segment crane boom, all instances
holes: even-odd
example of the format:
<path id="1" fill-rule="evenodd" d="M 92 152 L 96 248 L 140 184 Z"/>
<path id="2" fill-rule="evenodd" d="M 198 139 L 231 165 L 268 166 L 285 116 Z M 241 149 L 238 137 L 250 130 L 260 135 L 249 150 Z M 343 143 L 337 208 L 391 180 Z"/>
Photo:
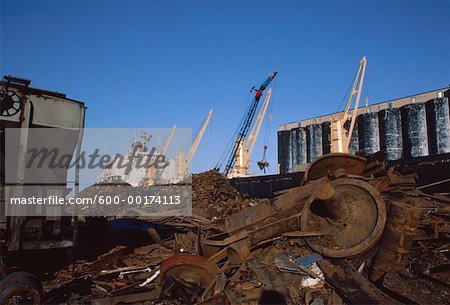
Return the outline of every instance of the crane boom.
<path id="1" fill-rule="evenodd" d="M 261 106 L 259 110 L 254 123 L 251 129 L 247 139 L 241 146 L 240 144 L 240 149 L 237 155 L 236 161 L 234 166 L 232 170 L 227 177 L 229 178 L 233 177 L 237 177 L 248 176 L 249 160 L 259 135 L 262 124 L 264 120 L 265 115 L 267 111 L 271 96 L 272 92 L 272 89 L 269 89 Z"/>
<path id="2" fill-rule="evenodd" d="M 171 130 L 169 135 L 160 153 L 160 155 L 165 155 L 166 152 L 171 142 L 175 132 L 176 126 L 177 125 L 174 125 Z"/>
<path id="3" fill-rule="evenodd" d="M 156 179 L 158 179 L 158 175 L 160 177 L 162 173 L 162 170 L 157 170 L 155 166 L 150 166 L 147 170 L 146 174 L 145 185 L 147 186 L 154 185 Z M 171 142 L 174 135 L 176 129 L 176 125 L 174 125 L 171 130 L 168 137 L 161 150 L 158 154 L 164 156 Z"/>
<path id="4" fill-rule="evenodd" d="M 246 145 L 248 150 L 246 164 L 247 169 L 248 167 L 249 159 L 252 153 L 254 147 L 259 135 L 262 124 L 264 120 L 265 115 L 267 111 L 271 96 L 272 93 L 272 89 L 269 89 L 261 107 L 260 111 L 259 111 L 254 124 L 250 132 Z"/>
<path id="5" fill-rule="evenodd" d="M 244 177 L 249 175 L 248 170 L 250 166 L 249 161 L 251 156 L 263 122 L 269 105 L 270 98 L 272 95 L 272 89 L 269 89 L 265 98 L 259 110 L 254 123 L 246 141 L 243 140 L 243 142 L 240 146 L 240 148 L 236 156 L 236 161 L 232 169 L 226 178 Z"/>
<path id="6" fill-rule="evenodd" d="M 187 174 L 192 161 L 202 139 L 213 113 L 213 110 L 211 109 L 208 114 L 201 127 L 188 153 L 186 157 L 183 151 L 179 151 L 177 155 L 176 163 L 176 167 L 177 179 L 181 181 L 185 178 Z"/>
<path id="7" fill-rule="evenodd" d="M 367 63 L 366 57 L 363 57 L 360 62 L 360 64 L 351 89 L 351 93 L 348 99 L 342 116 L 338 117 L 332 119 L 331 126 L 331 152 L 341 152 L 348 153 L 352 134 L 355 126 L 359 105 L 360 97 L 364 80 L 366 67 Z M 349 113 L 353 98 L 356 94 L 355 104 L 352 111 L 351 116 Z M 345 130 L 344 125 L 350 118 L 350 126 L 349 131 Z"/>
<path id="8" fill-rule="evenodd" d="M 207 126 L 213 113 L 213 109 L 211 109 L 208 114 L 199 131 L 197 136 L 194 141 L 190 150 L 186 158 L 186 162 L 188 169 L 189 167 L 191 162 L 197 150 L 201 140 L 202 139 Z"/>
<path id="9" fill-rule="evenodd" d="M 228 176 L 233 167 L 236 161 L 236 158 L 247 136 L 254 117 L 256 111 L 258 107 L 259 101 L 264 92 L 275 77 L 278 72 L 273 72 L 260 86 L 257 90 L 254 86 L 251 90 L 256 92 L 249 109 L 244 117 L 243 124 L 240 126 L 238 135 L 236 139 L 230 155 L 226 164 L 223 175 Z"/>

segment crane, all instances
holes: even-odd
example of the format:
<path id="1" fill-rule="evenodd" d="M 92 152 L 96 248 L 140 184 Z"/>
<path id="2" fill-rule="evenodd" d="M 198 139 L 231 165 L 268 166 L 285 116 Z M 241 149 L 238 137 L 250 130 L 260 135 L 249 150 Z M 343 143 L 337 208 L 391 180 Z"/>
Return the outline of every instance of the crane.
<path id="1" fill-rule="evenodd" d="M 236 162 L 237 157 L 242 145 L 246 139 L 251 125 L 257 109 L 259 104 L 260 99 L 269 85 L 276 76 L 278 72 L 273 72 L 258 88 L 252 87 L 251 91 L 255 91 L 255 95 L 251 103 L 249 110 L 245 113 L 242 125 L 239 127 L 239 131 L 236 139 L 233 146 L 224 170 L 223 174 L 228 177 Z"/>
<path id="2" fill-rule="evenodd" d="M 228 177 L 237 177 L 248 176 L 249 160 L 252 153 L 260 131 L 265 115 L 267 111 L 271 96 L 272 92 L 272 89 L 269 89 L 261 106 L 248 136 L 247 140 L 242 140 L 242 143 L 239 145 L 240 149 L 237 155 L 235 164 L 232 171 L 230 172 Z"/>
<path id="3" fill-rule="evenodd" d="M 181 150 L 177 155 L 177 175 L 179 180 L 182 180 L 186 174 L 186 173 L 189 168 L 193 158 L 197 150 L 201 140 L 204 134 L 213 113 L 213 109 L 211 109 L 208 114 L 201 127 L 186 157 Z"/>
<path id="4" fill-rule="evenodd" d="M 155 180 L 156 182 L 161 176 L 163 170 L 164 169 L 160 170 L 156 168 L 156 164 L 152 165 L 154 166 L 151 166 L 147 169 L 146 176 L 144 184 L 146 186 L 150 186 L 155 184 Z M 165 154 L 171 142 L 175 132 L 176 126 L 177 125 L 174 125 L 171 130 L 167 139 L 158 155 L 165 156 Z"/>
<path id="5" fill-rule="evenodd" d="M 356 121 L 361 93 L 364 80 L 365 73 L 367 62 L 365 55 L 361 60 L 359 67 L 352 86 L 350 95 L 348 99 L 343 113 L 339 116 L 333 118 L 331 122 L 331 152 L 339 153 L 348 153 L 351 139 Z M 353 98 L 356 94 L 355 104 L 351 114 L 349 113 Z M 350 126 L 348 131 L 344 128 L 344 124 L 350 119 Z"/>

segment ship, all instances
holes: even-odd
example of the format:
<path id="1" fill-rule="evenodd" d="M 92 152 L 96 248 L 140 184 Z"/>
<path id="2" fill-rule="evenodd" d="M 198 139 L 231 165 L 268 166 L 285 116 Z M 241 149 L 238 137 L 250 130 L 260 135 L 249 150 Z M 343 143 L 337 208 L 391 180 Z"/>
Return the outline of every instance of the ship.
<path id="1" fill-rule="evenodd" d="M 142 130 L 139 139 L 135 133 L 130 149 L 126 154 L 122 154 L 116 153 L 112 162 L 106 165 L 104 170 L 100 173 L 97 179 L 97 184 L 128 184 L 132 186 L 143 186 L 167 184 L 176 182 L 175 171 L 175 160 L 169 158 L 167 161 L 167 166 L 162 169 L 156 169 L 153 165 L 158 155 L 164 155 L 164 148 L 158 149 L 155 147 L 149 147 L 149 143 L 152 136 Z M 167 146 L 173 136 L 174 127 L 166 142 Z"/>

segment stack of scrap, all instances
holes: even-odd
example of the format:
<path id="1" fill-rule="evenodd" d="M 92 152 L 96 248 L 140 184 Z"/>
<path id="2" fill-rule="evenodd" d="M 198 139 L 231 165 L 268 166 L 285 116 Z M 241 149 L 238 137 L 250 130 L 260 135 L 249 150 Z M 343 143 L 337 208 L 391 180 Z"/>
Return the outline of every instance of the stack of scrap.
<path id="1" fill-rule="evenodd" d="M 153 280 L 145 285 L 140 285 L 157 273 L 161 262 L 173 256 L 175 252 L 171 249 L 157 244 L 153 244 L 132 249 L 129 249 L 123 246 L 119 246 L 100 256 L 95 261 L 78 261 L 68 270 L 62 270 L 57 273 L 55 279 L 44 283 L 44 289 L 47 291 L 46 296 L 46 303 L 51 304 L 55 304 L 65 302 L 72 303 L 71 298 L 73 298 L 73 304 L 85 303 L 100 304 L 106 300 L 119 300 L 135 302 L 150 299 L 157 299 L 160 293 Z M 84 293 L 84 297 L 78 298 L 71 294 L 74 292 L 80 294 Z M 126 295 L 132 295 L 129 299 Z M 135 296 L 140 296 L 140 299 Z"/>
<path id="2" fill-rule="evenodd" d="M 48 284 L 47 299 L 62 301 L 72 304 L 109 304 L 146 302 L 145 304 L 410 304 L 450 304 L 450 298 L 450 251 L 450 197 L 424 193 L 416 188 L 417 177 L 413 174 L 401 175 L 381 161 L 344 154 L 330 154 L 318 159 L 307 168 L 303 185 L 284 191 L 274 198 L 251 205 L 214 171 L 193 176 L 195 210 L 209 213 L 200 221 L 192 222 L 186 232 L 177 232 L 171 241 L 133 250 L 121 247 L 116 248 L 92 262 L 76 262 L 70 274 L 66 271 L 62 273 L 60 282 Z M 235 209 L 226 205 L 234 202 L 240 207 Z M 212 215 L 221 219 L 209 221 Z"/>
<path id="3" fill-rule="evenodd" d="M 210 219 L 219 219 L 239 211 L 246 207 L 258 204 L 262 200 L 254 199 L 250 199 L 246 196 L 241 194 L 235 189 L 231 185 L 224 176 L 217 171 L 213 170 L 202 173 L 192 175 L 192 189 L 193 213 Z"/>

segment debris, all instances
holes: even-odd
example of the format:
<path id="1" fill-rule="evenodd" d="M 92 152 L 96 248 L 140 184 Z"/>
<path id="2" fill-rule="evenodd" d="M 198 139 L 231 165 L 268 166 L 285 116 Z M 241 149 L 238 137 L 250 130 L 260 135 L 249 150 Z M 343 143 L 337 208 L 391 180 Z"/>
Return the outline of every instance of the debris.
<path id="1" fill-rule="evenodd" d="M 308 270 L 309 277 L 304 278 L 301 282 L 301 286 L 304 287 L 314 287 L 318 285 L 323 283 L 324 277 L 323 273 L 322 272 L 319 268 L 316 263 L 313 263 L 309 269 L 304 268 L 303 270 Z"/>
<path id="2" fill-rule="evenodd" d="M 322 260 L 318 262 L 320 268 L 323 272 L 327 283 L 332 286 L 345 301 L 351 304 L 400 304 L 402 303 L 391 298 L 377 288 L 363 276 L 354 269 L 347 261 L 343 260 L 339 262 L 336 260 L 332 262 L 328 260 Z"/>
<path id="3" fill-rule="evenodd" d="M 137 269 L 126 271 L 121 271 L 119 275 L 119 278 L 123 278 L 124 275 L 135 273 L 150 272 L 153 270 L 150 268 L 139 268 L 141 269 Z"/>
<path id="4" fill-rule="evenodd" d="M 143 287 L 149 284 L 150 283 L 156 278 L 160 275 L 160 271 L 158 269 L 152 276 L 147 279 L 142 283 L 138 286 Z"/>
<path id="5" fill-rule="evenodd" d="M 90 300 L 90 304 L 95 305 L 104 305 L 127 304 L 135 304 L 138 302 L 140 302 L 157 298 L 159 295 L 159 291 L 154 290 L 156 291 L 145 292 L 127 295 L 124 295 L 104 298 L 94 299 Z"/>
<path id="6" fill-rule="evenodd" d="M 231 185 L 225 177 L 217 171 L 214 170 L 192 175 L 192 187 L 193 213 L 211 219 L 221 219 L 227 216 L 240 211 L 247 207 L 257 205 L 261 202 L 268 201 L 264 199 L 249 199 L 246 195 L 242 195 L 235 189 Z"/>
<path id="7" fill-rule="evenodd" d="M 76 261 L 71 270 L 60 270 L 53 281 L 44 284 L 46 300 L 77 304 L 81 303 L 102 304 L 133 303 L 149 301 L 155 304 L 263 304 L 274 301 L 285 304 L 354 304 L 449 303 L 449 232 L 450 198 L 442 195 L 425 194 L 416 187 L 417 178 L 415 174 L 401 175 L 381 161 L 373 157 L 370 162 L 361 157 L 342 154 L 331 154 L 318 159 L 308 167 L 303 185 L 280 192 L 275 198 L 253 200 L 235 190 L 218 172 L 212 171 L 193 176 L 193 217 L 143 218 L 136 220 L 115 220 L 115 225 L 128 224 L 138 225 L 137 233 L 143 231 L 150 244 L 132 243 L 114 248 L 92 261 Z M 433 289 L 439 289 L 439 293 L 432 293 Z"/>
<path id="8" fill-rule="evenodd" d="M 313 253 L 306 256 L 296 259 L 296 263 L 299 265 L 306 266 L 308 266 L 322 259 L 322 256 L 316 253 Z"/>
<path id="9" fill-rule="evenodd" d="M 394 269 L 398 270 L 404 268 L 405 260 L 405 256 L 409 253 L 414 237 L 416 233 L 421 213 L 419 209 L 413 206 L 401 202 L 393 201 L 392 200 L 389 212 L 388 219 L 384 233 L 381 239 L 377 254 L 374 259 L 370 275 L 370 279 L 375 282 L 381 278 L 386 273 Z"/>

